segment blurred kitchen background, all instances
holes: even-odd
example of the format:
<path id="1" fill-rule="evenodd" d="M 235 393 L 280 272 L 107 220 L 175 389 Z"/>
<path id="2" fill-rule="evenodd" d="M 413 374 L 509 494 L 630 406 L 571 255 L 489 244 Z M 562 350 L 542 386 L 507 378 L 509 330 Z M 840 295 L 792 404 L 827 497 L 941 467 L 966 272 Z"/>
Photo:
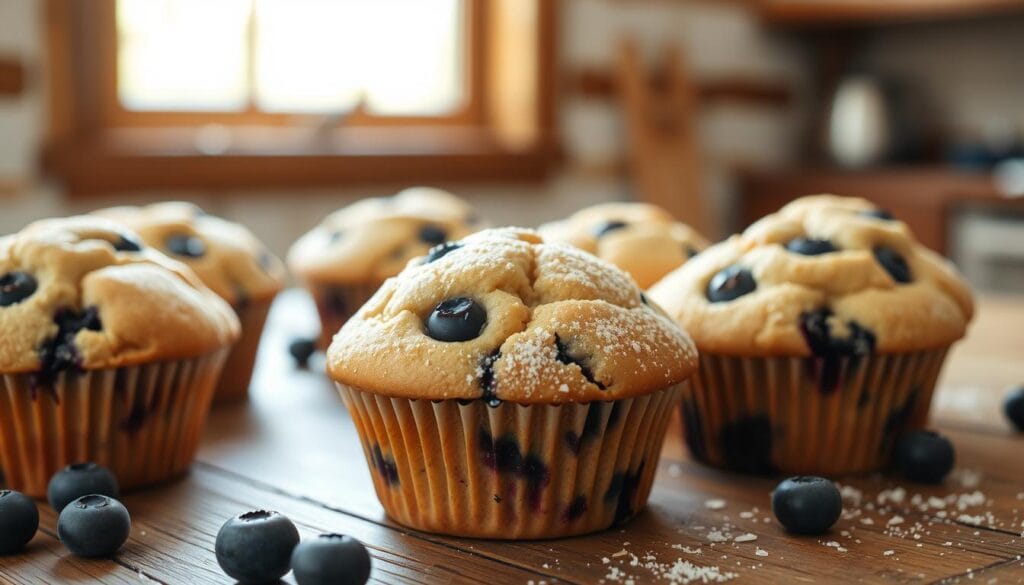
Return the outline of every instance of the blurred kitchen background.
<path id="1" fill-rule="evenodd" d="M 1024 0 L 185 0 L 0 0 L 0 234 L 15 231 L 31 220 L 125 202 L 183 198 L 249 226 L 279 254 L 327 213 L 354 199 L 417 184 L 441 186 L 473 201 L 492 222 L 535 225 L 596 202 L 629 198 L 657 203 L 716 238 L 729 234 L 795 196 L 824 191 L 868 197 L 910 223 L 922 241 L 954 258 L 979 289 L 1024 292 Z"/>

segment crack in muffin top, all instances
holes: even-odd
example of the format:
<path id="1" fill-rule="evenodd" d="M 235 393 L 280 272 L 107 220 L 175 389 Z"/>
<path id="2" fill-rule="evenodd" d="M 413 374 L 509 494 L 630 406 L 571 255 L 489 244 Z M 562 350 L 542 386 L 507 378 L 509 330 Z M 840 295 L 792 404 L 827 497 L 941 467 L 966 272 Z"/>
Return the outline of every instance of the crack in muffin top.
<path id="1" fill-rule="evenodd" d="M 400 272 L 410 259 L 424 254 L 435 245 L 460 238 L 479 229 L 479 221 L 470 205 L 454 195 L 439 189 L 423 187 L 416 187 L 403 190 L 394 196 L 362 199 L 327 216 L 320 224 L 304 235 L 293 245 L 288 255 L 288 264 L 293 272 L 306 281 L 339 284 L 379 282 Z"/>
<path id="2" fill-rule="evenodd" d="M 248 301 L 266 301 L 282 290 L 286 277 L 283 263 L 275 256 L 244 226 L 207 214 L 199 207 L 191 203 L 174 201 L 142 206 L 121 206 L 98 210 L 94 214 L 116 221 L 139 234 L 147 244 L 156 248 L 168 256 L 189 266 L 209 288 L 231 304 L 237 306 Z"/>
<path id="3" fill-rule="evenodd" d="M 643 203 L 605 203 L 582 209 L 565 219 L 541 225 L 539 231 L 546 241 L 569 243 L 621 268 L 631 275 L 642 288 L 646 289 L 709 245 L 708 241 L 688 225 L 678 222 L 665 210 L 654 205 Z"/>
<path id="4" fill-rule="evenodd" d="M 514 227 L 481 231 L 458 242 L 446 253 L 413 260 L 399 276 L 387 280 L 381 288 L 338 333 L 328 351 L 328 371 L 335 381 L 374 393 L 416 399 L 480 399 L 521 403 L 565 403 L 613 400 L 647 394 L 681 382 L 694 371 L 698 359 L 692 341 L 656 307 L 650 304 L 629 276 L 617 268 L 567 244 L 545 243 L 536 232 Z"/>
<path id="5" fill-rule="evenodd" d="M 974 309 L 970 291 L 950 263 L 918 243 L 906 225 L 865 199 L 820 195 L 801 198 L 751 225 L 744 232 L 712 246 L 652 287 L 649 293 L 675 321 L 687 329 L 702 352 L 750 356 L 804 356 L 821 353 L 820 343 L 831 348 L 849 346 L 851 353 L 873 352 L 898 353 L 942 348 L 963 336 Z"/>
<path id="6" fill-rule="evenodd" d="M 138 235 L 107 219 L 90 216 L 37 221 L 16 234 L 0 238 L 0 331 L 0 373 L 41 372 L 52 358 L 65 369 L 98 369 L 134 365 L 147 362 L 198 357 L 235 342 L 239 335 L 239 323 L 234 311 L 188 268 L 144 244 Z"/>

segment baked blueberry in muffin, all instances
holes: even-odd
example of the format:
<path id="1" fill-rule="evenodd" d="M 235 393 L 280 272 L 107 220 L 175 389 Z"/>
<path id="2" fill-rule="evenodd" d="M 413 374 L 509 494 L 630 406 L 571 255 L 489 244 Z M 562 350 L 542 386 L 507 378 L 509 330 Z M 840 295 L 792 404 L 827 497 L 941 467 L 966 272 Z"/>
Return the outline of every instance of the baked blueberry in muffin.
<path id="1" fill-rule="evenodd" d="M 706 239 L 690 227 L 677 221 L 666 211 L 654 205 L 642 203 L 605 203 L 582 209 L 566 219 L 541 226 L 539 230 L 545 240 L 566 242 L 608 261 L 629 273 L 642 288 L 646 289 L 704 249 L 708 244 Z"/>
<path id="2" fill-rule="evenodd" d="M 546 244 L 534 231 L 509 229 L 483 231 L 460 240 L 460 246 L 433 260 L 413 261 L 396 277 L 388 280 L 340 331 L 328 351 L 329 374 L 336 381 L 360 433 L 379 496 L 389 514 L 399 522 L 430 531 L 500 538 L 552 537 L 593 531 L 630 518 L 646 503 L 669 413 L 697 362 L 691 340 L 643 295 L 631 278 L 619 269 L 567 244 Z"/>
<path id="3" fill-rule="evenodd" d="M 974 309 L 970 291 L 947 262 L 916 242 L 907 225 L 862 199 L 827 196 L 804 197 L 753 224 L 741 234 L 712 246 L 652 288 L 648 294 L 692 335 L 702 355 L 700 374 L 695 377 L 687 420 L 700 419 L 701 440 L 688 430 L 695 454 L 713 463 L 749 471 L 783 470 L 787 472 L 821 474 L 879 469 L 884 463 L 894 439 L 904 429 L 922 426 L 945 351 L 963 335 Z M 756 433 L 758 445 L 771 444 L 762 461 L 750 462 L 728 456 L 737 448 L 754 449 L 752 440 L 737 440 L 736 424 L 753 420 L 766 421 L 769 431 Z M 884 421 L 899 420 L 894 429 Z"/>

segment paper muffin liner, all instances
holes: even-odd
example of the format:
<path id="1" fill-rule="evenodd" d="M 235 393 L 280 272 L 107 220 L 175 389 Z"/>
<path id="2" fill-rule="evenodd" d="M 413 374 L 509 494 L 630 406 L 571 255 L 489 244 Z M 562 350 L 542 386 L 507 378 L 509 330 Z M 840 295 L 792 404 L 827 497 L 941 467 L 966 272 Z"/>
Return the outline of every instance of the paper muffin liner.
<path id="1" fill-rule="evenodd" d="M 257 354 L 265 323 L 274 298 L 270 296 L 267 300 L 252 301 L 243 306 L 234 308 L 241 324 L 241 337 L 228 355 L 221 377 L 214 394 L 214 403 L 233 402 L 247 397 Z"/>
<path id="2" fill-rule="evenodd" d="M 649 395 L 613 401 L 555 405 L 520 405 L 506 402 L 493 407 L 480 400 L 415 400 L 386 397 L 339 384 L 339 390 L 357 427 L 378 496 L 387 514 L 398 523 L 420 530 L 451 535 L 503 539 L 553 538 L 588 533 L 630 520 L 647 502 L 670 417 L 682 392 L 682 385 L 671 386 Z"/>
<path id="3" fill-rule="evenodd" d="M 699 370 L 683 393 L 681 408 L 685 439 L 694 458 L 713 466 L 754 474 L 810 474 L 826 476 L 877 471 L 888 464 L 894 442 L 904 430 L 922 428 L 926 423 L 932 396 L 948 347 L 939 350 L 838 358 L 744 358 L 701 353 Z"/>
<path id="4" fill-rule="evenodd" d="M 48 481 L 55 472 L 67 465 L 80 462 L 94 462 L 111 469 L 124 490 L 161 482 L 181 474 L 188 468 L 196 453 L 218 377 L 229 350 L 225 348 L 215 353 L 192 359 L 154 363 L 137 366 L 86 371 L 82 373 L 61 373 L 51 387 L 35 387 L 31 374 L 0 375 L 0 466 L 4 470 L 7 487 L 38 498 L 45 497 Z"/>
<path id="5" fill-rule="evenodd" d="M 384 283 L 384 282 L 340 284 L 322 284 L 310 283 L 307 287 L 314 300 L 321 323 L 321 332 L 318 345 L 321 349 L 326 349 L 330 344 L 334 336 L 351 316 L 361 308 L 380 287 Z"/>

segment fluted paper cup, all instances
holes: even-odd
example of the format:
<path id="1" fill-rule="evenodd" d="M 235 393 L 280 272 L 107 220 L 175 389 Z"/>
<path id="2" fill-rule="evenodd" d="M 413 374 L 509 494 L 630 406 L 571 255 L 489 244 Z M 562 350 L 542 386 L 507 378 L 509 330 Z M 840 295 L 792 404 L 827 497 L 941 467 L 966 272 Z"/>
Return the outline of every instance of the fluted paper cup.
<path id="1" fill-rule="evenodd" d="M 215 353 L 198 358 L 76 373 L 61 373 L 51 387 L 36 388 L 31 374 L 0 375 L 0 461 L 8 487 L 38 498 L 45 497 L 49 477 L 66 465 L 81 462 L 94 462 L 111 469 L 124 490 L 162 482 L 185 472 L 196 453 L 218 377 L 229 350 L 225 348 Z"/>
<path id="2" fill-rule="evenodd" d="M 597 531 L 629 520 L 647 503 L 667 426 L 685 383 L 644 396 L 606 402 L 554 405 L 522 405 L 505 402 L 493 407 L 480 400 L 415 400 L 386 397 L 341 384 L 337 385 L 358 430 L 379 499 L 388 515 L 398 523 L 424 531 L 462 536 L 504 539 L 560 538 Z"/>
<path id="3" fill-rule="evenodd" d="M 240 307 L 234 307 L 241 324 L 241 337 L 229 354 L 225 363 L 222 375 L 215 391 L 214 398 L 215 403 L 233 402 L 247 397 L 257 354 L 265 323 L 274 298 L 252 302 Z"/>
<path id="4" fill-rule="evenodd" d="M 930 402 L 948 346 L 942 350 L 836 358 L 742 358 L 702 353 L 698 372 L 684 391 L 681 405 L 685 439 L 694 458 L 714 466 L 752 474 L 797 474 L 834 475 L 878 471 L 888 464 L 895 440 L 902 432 L 926 425 Z"/>

